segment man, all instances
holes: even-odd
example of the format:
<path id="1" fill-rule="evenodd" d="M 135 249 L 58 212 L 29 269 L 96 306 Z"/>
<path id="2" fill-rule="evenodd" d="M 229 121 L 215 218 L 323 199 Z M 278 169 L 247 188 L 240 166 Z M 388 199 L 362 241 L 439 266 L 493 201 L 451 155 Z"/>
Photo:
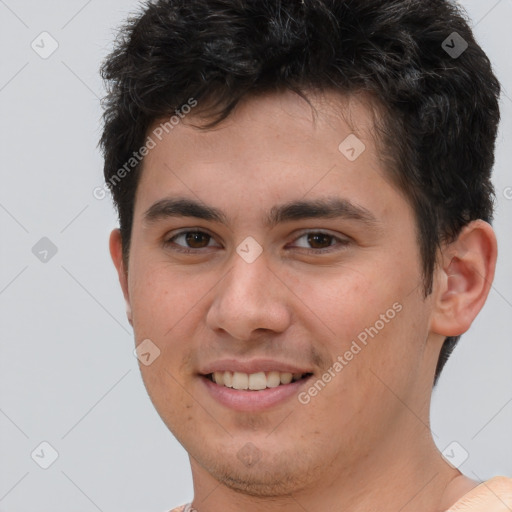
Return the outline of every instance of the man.
<path id="1" fill-rule="evenodd" d="M 334 510 L 377 511 L 507 510 L 510 505 L 510 481 L 499 478 L 479 487 L 442 459 L 429 430 L 429 411 L 432 388 L 460 335 L 467 330 L 485 302 L 494 274 L 497 248 L 491 225 L 493 188 L 490 179 L 497 126 L 499 86 L 488 61 L 456 7 L 447 1 L 375 0 L 310 0 L 285 2 L 273 0 L 160 0 L 146 6 L 144 12 L 130 21 L 102 70 L 109 87 L 102 144 L 105 156 L 105 177 L 119 212 L 120 229 L 112 231 L 110 246 L 133 328 L 145 386 L 161 418 L 190 455 L 195 497 L 188 509 L 201 512 Z"/>

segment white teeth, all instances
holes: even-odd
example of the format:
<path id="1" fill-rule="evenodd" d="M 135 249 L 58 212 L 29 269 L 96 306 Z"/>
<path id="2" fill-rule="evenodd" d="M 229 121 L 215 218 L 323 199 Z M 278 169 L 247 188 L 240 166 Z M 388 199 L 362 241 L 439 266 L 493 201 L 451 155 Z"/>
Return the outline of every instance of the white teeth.
<path id="1" fill-rule="evenodd" d="M 226 372 L 214 372 L 211 376 L 213 381 L 219 385 L 240 390 L 263 390 L 267 388 L 273 388 L 282 384 L 284 385 L 300 379 L 304 374 L 300 373 L 280 372 L 276 371 L 264 372 L 259 372 L 251 374 L 236 372 L 224 371 Z"/>
<path id="2" fill-rule="evenodd" d="M 233 381 L 233 373 L 228 371 L 226 372 L 217 372 L 220 373 L 224 373 L 223 378 L 223 385 L 227 387 L 233 387 L 232 383 Z"/>
<path id="3" fill-rule="evenodd" d="M 267 380 L 264 372 L 259 372 L 254 374 L 250 374 L 248 380 L 248 385 L 249 389 L 254 390 L 261 390 L 266 388 L 266 382 Z"/>
<path id="4" fill-rule="evenodd" d="M 238 372 L 234 372 L 232 382 L 232 386 L 234 389 L 243 390 L 248 389 L 249 379 L 249 378 L 248 374 Z"/>
<path id="5" fill-rule="evenodd" d="M 229 373 L 227 372 L 214 372 L 213 377 L 215 382 L 220 385 L 224 385 L 225 375 L 225 373 Z"/>
<path id="6" fill-rule="evenodd" d="M 281 384 L 289 384 L 292 380 L 293 378 L 293 374 L 291 373 L 282 373 L 281 372 L 280 377 Z"/>
<path id="7" fill-rule="evenodd" d="M 273 371 L 268 373 L 267 378 L 267 387 L 273 388 L 279 386 L 281 382 L 280 379 L 280 373 L 276 371 Z"/>

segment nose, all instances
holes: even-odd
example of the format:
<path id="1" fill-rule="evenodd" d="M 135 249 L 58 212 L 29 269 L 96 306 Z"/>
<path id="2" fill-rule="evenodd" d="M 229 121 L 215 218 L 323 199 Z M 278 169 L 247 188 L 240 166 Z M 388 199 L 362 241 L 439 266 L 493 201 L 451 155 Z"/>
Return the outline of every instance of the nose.
<path id="1" fill-rule="evenodd" d="M 216 294 L 212 302 L 206 318 L 207 325 L 214 331 L 223 331 L 234 339 L 245 341 L 249 340 L 267 331 L 275 333 L 280 333 L 286 330 L 291 321 L 290 303 L 289 301 L 291 293 L 285 285 L 268 266 L 264 251 L 254 262 L 248 263 L 235 254 L 233 260 L 233 265 L 225 277 L 214 290 Z"/>

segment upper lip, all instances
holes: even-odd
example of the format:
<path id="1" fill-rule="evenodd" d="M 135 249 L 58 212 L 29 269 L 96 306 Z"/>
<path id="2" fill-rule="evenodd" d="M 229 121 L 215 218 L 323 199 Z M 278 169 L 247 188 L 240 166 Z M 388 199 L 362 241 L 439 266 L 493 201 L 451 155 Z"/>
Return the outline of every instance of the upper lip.
<path id="1" fill-rule="evenodd" d="M 215 372 L 223 372 L 225 371 L 238 372 L 250 374 L 254 373 L 276 371 L 284 373 L 312 373 L 311 370 L 302 366 L 298 366 L 285 362 L 269 359 L 255 359 L 247 361 L 242 361 L 234 359 L 224 359 L 209 363 L 198 372 L 203 375 L 208 375 Z"/>

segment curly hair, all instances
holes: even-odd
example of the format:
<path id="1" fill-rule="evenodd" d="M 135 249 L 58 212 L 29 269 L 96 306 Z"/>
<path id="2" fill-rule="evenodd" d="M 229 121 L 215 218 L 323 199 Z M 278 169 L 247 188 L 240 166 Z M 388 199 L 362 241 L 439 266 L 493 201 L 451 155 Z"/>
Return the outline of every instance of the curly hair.
<path id="1" fill-rule="evenodd" d="M 114 48 L 100 69 L 108 91 L 104 101 L 104 129 L 100 142 L 104 157 L 104 175 L 118 210 L 124 258 L 128 263 L 135 194 L 141 168 L 139 159 L 127 173 L 125 164 L 144 143 L 149 127 L 157 120 L 176 113 L 193 98 L 211 122 L 202 126 L 209 129 L 226 119 L 240 101 L 258 93 L 291 90 L 306 98 L 309 90 L 334 90 L 346 94 L 364 92 L 374 99 L 384 114 L 378 137 L 389 162 L 387 173 L 411 204 L 415 213 L 424 279 L 425 297 L 431 293 L 437 250 L 442 242 L 454 240 L 466 224 L 476 219 L 492 222 L 494 193 L 491 176 L 499 117 L 500 85 L 483 50 L 475 40 L 463 11 L 447 0 L 158 0 L 146 3 L 139 14 L 130 18 L 119 32 Z M 446 337 L 436 369 L 436 380 L 460 337 Z M 123 180 L 112 179 L 124 166 Z M 463 51 L 449 52 L 457 44 Z"/>

